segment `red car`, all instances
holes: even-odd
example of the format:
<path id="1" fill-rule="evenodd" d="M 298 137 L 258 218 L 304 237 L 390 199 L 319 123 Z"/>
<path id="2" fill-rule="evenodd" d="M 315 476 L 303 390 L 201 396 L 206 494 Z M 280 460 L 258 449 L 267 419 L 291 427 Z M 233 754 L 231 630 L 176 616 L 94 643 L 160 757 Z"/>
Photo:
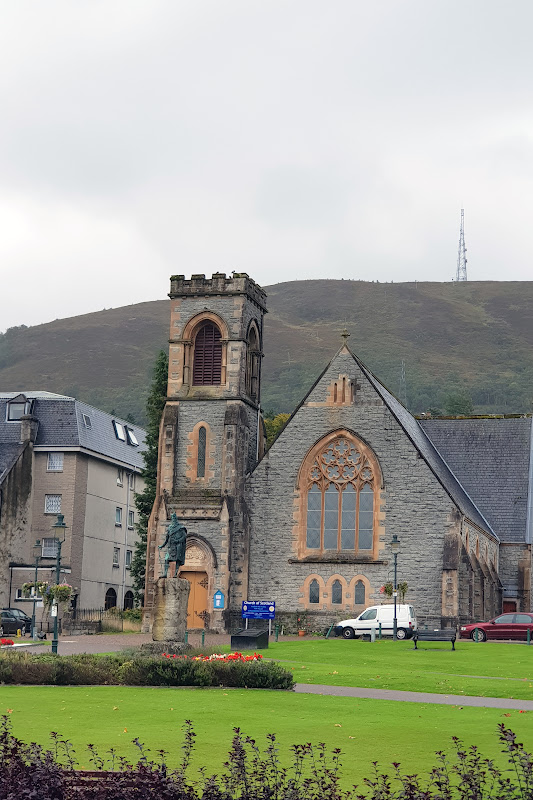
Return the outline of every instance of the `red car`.
<path id="1" fill-rule="evenodd" d="M 514 613 L 505 613 L 487 622 L 472 624 L 460 627 L 460 638 L 470 638 L 474 639 L 474 632 L 477 627 L 479 633 L 479 641 L 485 641 L 488 639 L 501 639 L 526 640 L 528 629 L 530 633 L 531 640 L 533 640 L 533 613 L 521 612 Z"/>

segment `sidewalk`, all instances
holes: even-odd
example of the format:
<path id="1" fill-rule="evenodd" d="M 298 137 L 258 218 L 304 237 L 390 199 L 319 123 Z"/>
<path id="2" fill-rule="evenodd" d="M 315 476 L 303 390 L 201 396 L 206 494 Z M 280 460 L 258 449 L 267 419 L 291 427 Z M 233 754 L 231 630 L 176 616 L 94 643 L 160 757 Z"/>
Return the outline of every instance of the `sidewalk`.
<path id="1" fill-rule="evenodd" d="M 455 706 L 465 706 L 520 710 L 525 711 L 533 711 L 533 701 L 502 698 L 456 695 L 403 691 L 373 689 L 367 688 L 334 686 L 313 684 L 296 684 L 295 689 L 296 693 L 386 700 L 432 704 L 439 704 Z"/>

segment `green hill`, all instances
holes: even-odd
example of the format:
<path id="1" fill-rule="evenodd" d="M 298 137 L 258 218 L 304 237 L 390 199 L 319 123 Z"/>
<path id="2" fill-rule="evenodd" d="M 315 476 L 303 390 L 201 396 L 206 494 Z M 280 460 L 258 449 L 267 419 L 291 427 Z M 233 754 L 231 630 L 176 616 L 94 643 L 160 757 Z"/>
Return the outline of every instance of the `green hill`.
<path id="1" fill-rule="evenodd" d="M 269 312 L 265 321 L 263 407 L 277 411 L 291 411 L 341 344 L 340 333 L 345 326 L 350 333 L 349 345 L 394 394 L 400 394 L 401 364 L 405 365 L 407 404 L 412 411 L 421 412 L 430 407 L 442 408 L 448 395 L 465 390 L 472 398 L 476 413 L 530 413 L 533 397 L 533 282 L 403 283 L 396 284 L 355 281 L 312 280 L 288 282 L 267 287 Z M 0 389 L 5 390 L 39 389 L 69 394 L 122 416 L 132 414 L 139 423 L 144 421 L 144 405 L 156 352 L 168 344 L 169 301 L 161 300 L 69 318 L 38 326 L 12 328 L 0 337 Z"/>

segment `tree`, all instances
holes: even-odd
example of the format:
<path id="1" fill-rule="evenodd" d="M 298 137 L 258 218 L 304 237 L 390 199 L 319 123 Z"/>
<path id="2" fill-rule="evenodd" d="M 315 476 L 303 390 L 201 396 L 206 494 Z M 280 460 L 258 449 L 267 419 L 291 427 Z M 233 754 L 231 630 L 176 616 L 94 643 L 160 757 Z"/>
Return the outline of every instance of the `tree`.
<path id="1" fill-rule="evenodd" d="M 147 399 L 146 412 L 148 420 L 146 442 L 146 449 L 143 454 L 144 466 L 142 473 L 145 485 L 143 492 L 136 494 L 135 501 L 139 520 L 137 525 L 138 539 L 136 543 L 131 565 L 131 574 L 136 602 L 140 603 L 144 597 L 148 521 L 156 497 L 157 483 L 157 470 L 159 435 L 160 423 L 166 401 L 168 373 L 168 354 L 160 350 L 154 366 L 152 385 Z"/>
<path id="2" fill-rule="evenodd" d="M 445 400 L 444 405 L 446 413 L 451 416 L 460 415 L 472 415 L 474 409 L 471 396 L 467 391 L 463 390 L 449 395 Z"/>
<path id="3" fill-rule="evenodd" d="M 283 428 L 290 416 L 290 414 L 282 413 L 276 415 L 272 412 L 267 412 L 267 413 L 264 419 L 267 440 L 267 447 L 270 447 L 274 440 Z"/>

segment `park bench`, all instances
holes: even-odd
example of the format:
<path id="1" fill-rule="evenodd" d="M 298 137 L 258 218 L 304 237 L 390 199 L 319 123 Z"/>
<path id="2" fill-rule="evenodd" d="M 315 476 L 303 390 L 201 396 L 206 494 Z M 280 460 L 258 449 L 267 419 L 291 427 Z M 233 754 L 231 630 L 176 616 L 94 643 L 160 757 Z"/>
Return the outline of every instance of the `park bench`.
<path id="1" fill-rule="evenodd" d="M 418 641 L 428 641 L 432 642 L 439 641 L 452 643 L 452 650 L 455 650 L 455 644 L 457 633 L 455 628 L 447 628 L 445 629 L 435 629 L 437 630 L 421 629 L 417 630 L 413 633 L 414 647 L 416 651 Z"/>

